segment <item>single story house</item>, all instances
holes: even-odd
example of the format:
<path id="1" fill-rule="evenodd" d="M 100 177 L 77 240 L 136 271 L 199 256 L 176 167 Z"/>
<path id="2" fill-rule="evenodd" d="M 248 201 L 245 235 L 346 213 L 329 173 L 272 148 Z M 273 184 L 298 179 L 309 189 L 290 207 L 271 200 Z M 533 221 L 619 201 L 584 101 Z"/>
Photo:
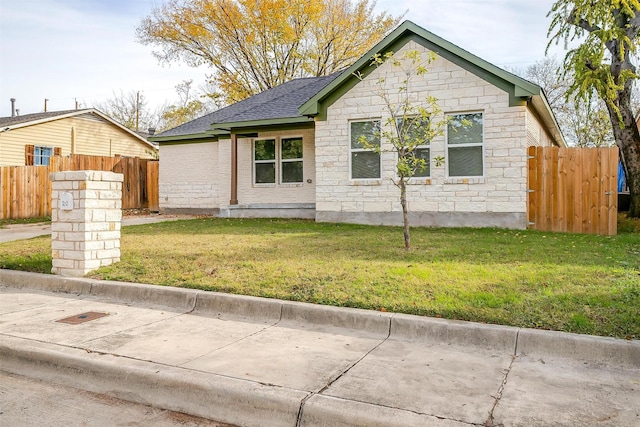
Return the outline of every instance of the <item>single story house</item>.
<path id="1" fill-rule="evenodd" d="M 411 180 L 407 193 L 412 226 L 496 226 L 523 229 L 527 227 L 527 146 L 567 146 L 541 88 L 487 62 L 409 21 L 405 21 L 348 69 L 330 76 L 296 79 L 160 134 L 152 139 L 160 143 L 160 210 L 164 212 L 200 212 L 226 217 L 290 217 L 313 218 L 317 221 L 394 225 L 403 223 L 398 191 L 394 182 L 396 153 L 369 151 L 358 144 L 359 136 L 369 128 L 384 123 L 388 116 L 374 86 L 381 75 L 394 91 L 405 78 L 388 61 L 379 68 L 369 66 L 374 54 L 392 52 L 399 59 L 405 50 L 421 52 L 424 59 L 431 50 L 438 55 L 427 72 L 411 83 L 416 103 L 433 95 L 450 122 L 446 132 L 423 148 L 426 158 L 445 157 L 445 163 L 437 167 L 432 162 L 428 170 Z M 471 124 L 453 132 L 451 127 L 462 122 Z M 361 80 L 353 75 L 359 72 L 365 77 Z"/>
<path id="2" fill-rule="evenodd" d="M 115 156 L 149 158 L 157 158 L 157 148 L 143 137 L 121 125 L 100 111 L 92 108 L 87 109 L 60 111 L 11 116 L 0 118 L 0 166 L 48 165 L 50 156 L 76 154 L 114 157 Z"/>

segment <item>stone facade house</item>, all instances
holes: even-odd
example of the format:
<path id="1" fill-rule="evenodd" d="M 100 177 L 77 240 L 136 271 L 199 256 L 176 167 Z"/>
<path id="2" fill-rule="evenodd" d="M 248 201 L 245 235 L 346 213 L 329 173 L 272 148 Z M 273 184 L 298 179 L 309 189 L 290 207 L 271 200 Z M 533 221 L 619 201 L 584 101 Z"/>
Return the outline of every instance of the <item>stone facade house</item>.
<path id="1" fill-rule="evenodd" d="M 566 146 L 541 88 L 485 61 L 406 20 L 347 70 L 330 76 L 294 80 L 161 134 L 154 138 L 160 145 L 160 210 L 166 212 L 203 212 L 225 217 L 291 217 L 312 218 L 317 221 L 399 225 L 403 222 L 398 190 L 393 181 L 395 174 L 395 153 L 389 152 L 375 153 L 354 143 L 366 129 L 384 122 L 388 118 L 373 83 L 383 74 L 392 91 L 400 85 L 403 78 L 388 62 L 378 68 L 369 66 L 373 54 L 391 52 L 399 58 L 405 50 L 437 53 L 437 58 L 412 86 L 416 103 L 433 95 L 450 122 L 447 132 L 422 148 L 425 158 L 445 157 L 444 165 L 431 167 L 411 180 L 407 194 L 412 225 L 435 226 L 496 226 L 525 229 L 527 225 L 527 146 Z M 452 125 L 463 121 L 471 124 L 453 133 Z M 354 76 L 358 71 L 365 77 L 361 80 Z"/>
<path id="2" fill-rule="evenodd" d="M 0 166 L 48 165 L 50 156 L 75 154 L 113 157 L 117 155 L 125 157 L 156 158 L 158 149 L 143 137 L 126 128 L 98 110 L 92 108 L 88 109 L 57 111 L 13 116 L 0 118 Z"/>

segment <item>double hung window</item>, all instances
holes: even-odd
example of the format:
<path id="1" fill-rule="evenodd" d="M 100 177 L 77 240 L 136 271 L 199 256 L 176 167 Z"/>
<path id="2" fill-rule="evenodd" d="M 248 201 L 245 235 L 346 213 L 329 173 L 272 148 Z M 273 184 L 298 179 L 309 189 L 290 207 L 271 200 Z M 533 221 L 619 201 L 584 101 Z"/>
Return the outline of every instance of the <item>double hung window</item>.
<path id="1" fill-rule="evenodd" d="M 465 113 L 463 114 L 454 114 L 448 116 L 449 120 L 447 127 L 447 146 L 448 154 L 447 159 L 449 177 L 472 177 L 483 176 L 484 170 L 483 141 L 483 117 L 482 113 Z"/>
<path id="2" fill-rule="evenodd" d="M 350 122 L 350 144 L 351 166 L 351 179 L 377 179 L 381 178 L 380 153 L 375 150 L 380 147 L 380 120 L 372 120 L 368 121 L 358 121 Z"/>
<path id="3" fill-rule="evenodd" d="M 424 168 L 416 168 L 413 177 L 430 177 L 430 154 L 429 141 L 424 134 L 424 131 L 428 125 L 428 120 L 417 117 L 409 117 L 404 120 L 401 118 L 397 119 L 397 123 L 398 129 L 406 139 L 405 141 L 412 144 L 416 144 L 413 153 L 416 160 L 424 160 Z"/>
<path id="4" fill-rule="evenodd" d="M 303 182 L 303 139 L 299 137 L 295 138 L 267 139 L 259 139 L 254 141 L 254 184 L 274 184 L 277 182 L 284 184 Z"/>

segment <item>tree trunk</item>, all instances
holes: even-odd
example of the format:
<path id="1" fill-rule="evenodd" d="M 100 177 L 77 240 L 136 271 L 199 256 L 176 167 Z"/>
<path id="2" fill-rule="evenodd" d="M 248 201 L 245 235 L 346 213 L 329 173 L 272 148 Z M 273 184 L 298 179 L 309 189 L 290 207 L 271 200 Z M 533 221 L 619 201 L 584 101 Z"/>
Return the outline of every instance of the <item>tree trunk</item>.
<path id="1" fill-rule="evenodd" d="M 613 129 L 614 136 L 622 158 L 627 182 L 629 187 L 631 203 L 630 205 L 629 216 L 635 218 L 640 218 L 640 132 L 636 124 L 630 103 L 631 83 L 630 79 L 625 86 L 624 90 L 618 92 L 618 97 L 615 103 L 619 109 L 622 117 L 622 124 L 616 113 L 609 104 L 607 105 Z"/>
<path id="2" fill-rule="evenodd" d="M 403 228 L 404 226 L 403 232 L 404 236 L 405 250 L 410 250 L 410 236 L 408 210 L 406 196 L 406 182 L 401 176 L 400 181 L 400 187 L 401 193 L 400 200 L 403 212 Z"/>

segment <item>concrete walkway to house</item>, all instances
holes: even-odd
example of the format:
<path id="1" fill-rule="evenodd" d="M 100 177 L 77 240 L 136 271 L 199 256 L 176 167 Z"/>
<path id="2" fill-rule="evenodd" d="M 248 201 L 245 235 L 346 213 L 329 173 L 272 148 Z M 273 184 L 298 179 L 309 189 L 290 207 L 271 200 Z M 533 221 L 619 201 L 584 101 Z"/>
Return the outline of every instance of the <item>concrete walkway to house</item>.
<path id="1" fill-rule="evenodd" d="M 148 405 L 241 426 L 497 426 L 640 426 L 640 342 L 420 317 L 382 312 L 348 309 L 175 288 L 82 279 L 0 270 L 0 370 Z"/>
<path id="2" fill-rule="evenodd" d="M 18 224 L 6 225 L 5 228 L 0 229 L 0 243 L 37 237 L 51 234 L 51 223 L 37 223 L 35 224 Z M 124 226 L 145 224 L 179 220 L 180 219 L 189 219 L 193 216 L 175 215 L 168 215 L 150 214 L 152 215 L 130 216 L 124 216 L 122 220 L 122 225 Z"/>

